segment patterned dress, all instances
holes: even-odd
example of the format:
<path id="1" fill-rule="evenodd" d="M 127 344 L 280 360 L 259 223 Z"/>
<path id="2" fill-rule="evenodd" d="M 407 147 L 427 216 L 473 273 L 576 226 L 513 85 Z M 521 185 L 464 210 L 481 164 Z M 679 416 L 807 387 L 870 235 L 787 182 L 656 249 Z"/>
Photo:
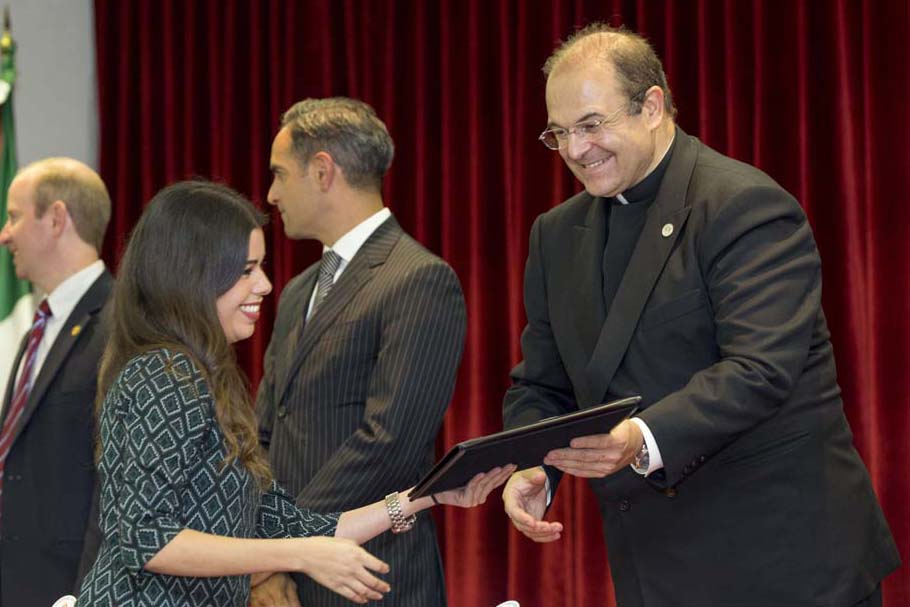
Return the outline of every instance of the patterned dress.
<path id="1" fill-rule="evenodd" d="M 269 491 L 262 493 L 249 473 L 240 464 L 222 465 L 226 451 L 223 434 L 216 420 L 213 397 L 202 374 L 186 355 L 159 348 L 131 359 L 105 397 L 100 420 L 100 432 L 103 449 L 99 470 L 101 481 L 101 528 L 104 538 L 97 560 L 83 582 L 78 607 L 187 607 L 204 606 L 245 607 L 249 599 L 250 576 L 196 578 L 157 574 L 145 570 L 144 565 L 184 528 L 225 536 L 271 538 L 334 535 L 338 514 L 323 515 L 297 508 L 293 499 L 274 484 Z"/>

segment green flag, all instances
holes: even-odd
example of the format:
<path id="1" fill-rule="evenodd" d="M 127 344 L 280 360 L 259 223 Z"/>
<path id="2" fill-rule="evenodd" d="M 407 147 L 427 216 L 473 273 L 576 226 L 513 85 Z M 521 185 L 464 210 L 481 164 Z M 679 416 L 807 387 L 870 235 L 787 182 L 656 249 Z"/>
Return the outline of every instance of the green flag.
<path id="1" fill-rule="evenodd" d="M 17 279 L 11 254 L 6 248 L 0 246 L 0 389 L 5 388 L 21 337 L 30 328 L 33 305 L 29 283 Z M 2 116 L 2 153 L 0 157 L 0 226 L 5 225 L 7 220 L 7 194 L 9 186 L 17 170 L 17 163 L 12 89 L 15 79 L 15 45 L 9 33 L 9 18 L 7 12 L 5 28 L 0 43 L 1 62 L 0 67 L 0 112 Z"/>

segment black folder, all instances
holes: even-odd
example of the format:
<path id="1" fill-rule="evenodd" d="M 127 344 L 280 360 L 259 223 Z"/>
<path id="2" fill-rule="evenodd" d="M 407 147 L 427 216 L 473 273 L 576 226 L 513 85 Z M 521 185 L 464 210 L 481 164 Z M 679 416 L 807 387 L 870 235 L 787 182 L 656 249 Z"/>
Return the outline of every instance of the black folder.
<path id="1" fill-rule="evenodd" d="M 641 396 L 632 396 L 564 415 L 545 419 L 529 425 L 469 440 L 456 444 L 415 487 L 408 497 L 413 499 L 463 486 L 478 473 L 500 466 L 515 464 L 519 470 L 541 465 L 546 454 L 553 449 L 568 447 L 571 439 L 582 436 L 607 433 L 617 424 L 633 414 L 641 400 Z"/>

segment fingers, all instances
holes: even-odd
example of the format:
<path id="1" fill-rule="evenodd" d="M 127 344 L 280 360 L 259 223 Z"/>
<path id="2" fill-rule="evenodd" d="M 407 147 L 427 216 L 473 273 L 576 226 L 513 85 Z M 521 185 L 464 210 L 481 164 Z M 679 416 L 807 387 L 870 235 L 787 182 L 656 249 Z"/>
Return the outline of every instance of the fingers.
<path id="1" fill-rule="evenodd" d="M 371 554 L 365 550 L 361 548 L 362 556 L 361 563 L 367 568 L 382 574 L 388 573 L 390 569 L 389 565 Z"/>
<path id="2" fill-rule="evenodd" d="M 542 468 L 535 468 L 520 471 L 512 475 L 503 491 L 503 498 L 505 511 L 514 525 L 522 534 L 536 542 L 551 542 L 559 539 L 563 528 L 561 522 L 549 522 L 541 519 L 546 508 L 546 493 L 545 489 L 546 475 Z"/>
<path id="3" fill-rule="evenodd" d="M 600 434 L 573 438 L 570 443 L 570 447 L 574 449 L 607 449 L 615 446 L 616 440 L 611 434 Z"/>
<path id="4" fill-rule="evenodd" d="M 479 497 L 479 503 L 484 503 L 490 492 L 499 487 L 508 479 L 517 467 L 511 464 L 496 472 L 489 472 L 478 487 Z"/>
<path id="5" fill-rule="evenodd" d="M 515 509 L 510 510 L 507 506 L 506 512 L 512 521 L 513 525 L 517 529 L 524 535 L 533 541 L 542 543 L 551 542 L 559 539 L 563 528 L 561 522 L 551 522 L 535 519 L 523 510 Z"/>
<path id="6" fill-rule="evenodd" d="M 527 535 L 548 535 L 561 532 L 563 527 L 561 523 L 557 522 L 549 522 L 536 518 L 524 509 L 520 503 L 512 503 L 506 502 L 505 511 L 517 529 Z"/>
<path id="7" fill-rule="evenodd" d="M 339 580 L 337 586 L 332 589 L 348 599 L 361 604 L 371 600 L 381 600 L 384 594 L 390 591 L 391 587 L 388 583 L 372 574 L 369 570 L 385 573 L 389 572 L 389 565 L 360 548 L 356 558 L 359 561 L 350 573 Z"/>
<path id="8" fill-rule="evenodd" d="M 602 477 L 612 473 L 628 463 L 626 453 L 620 448 L 599 449 L 595 448 L 568 448 L 551 451 L 545 456 L 544 463 L 553 466 L 565 473 L 587 478 L 596 477 Z"/>
<path id="9" fill-rule="evenodd" d="M 559 540 L 561 536 L 560 532 L 555 531 L 551 532 L 542 532 L 524 531 L 520 530 L 524 535 L 533 541 L 539 543 L 548 543 Z"/>
<path id="10" fill-rule="evenodd" d="M 302 571 L 324 586 L 352 601 L 362 603 L 372 600 L 380 600 L 383 594 L 390 591 L 390 585 L 372 573 L 386 574 L 390 569 L 388 564 L 377 558 L 356 544 L 353 540 L 344 538 L 313 537 L 301 539 L 310 549 Z"/>
<path id="11" fill-rule="evenodd" d="M 390 590 L 390 586 L 383 581 L 365 572 L 365 577 L 358 579 L 347 580 L 346 587 L 356 598 L 357 602 L 366 602 L 369 600 L 377 601 L 382 599 L 384 594 Z"/>
<path id="12" fill-rule="evenodd" d="M 251 607 L 300 607 L 296 591 L 296 587 L 290 577 L 283 574 L 275 574 L 268 577 L 252 587 L 251 591 L 250 602 Z M 289 586 L 291 589 L 292 593 L 286 592 Z"/>
<path id="13" fill-rule="evenodd" d="M 351 585 L 346 585 L 335 589 L 336 592 L 354 603 L 363 604 L 368 601 L 367 597 L 361 594 Z M 378 598 L 373 600 L 379 600 Z"/>
<path id="14" fill-rule="evenodd" d="M 504 467 L 496 467 L 485 473 L 481 473 L 475 476 L 468 484 L 465 489 L 465 496 L 467 500 L 466 506 L 471 507 L 485 502 L 489 493 L 507 480 L 515 470 L 515 466 L 511 464 Z"/>
<path id="15" fill-rule="evenodd" d="M 453 505 L 468 508 L 485 502 L 489 494 L 496 488 L 504 483 L 515 471 L 516 467 L 511 464 L 506 466 L 494 468 L 484 473 L 478 473 L 464 486 L 460 488 L 435 494 L 436 503 Z"/>
<path id="16" fill-rule="evenodd" d="M 296 584 L 291 577 L 285 574 L 283 575 L 285 583 L 284 586 L 284 604 L 288 607 L 302 607 L 298 596 Z"/>
<path id="17" fill-rule="evenodd" d="M 509 464 L 502 469 L 499 473 L 491 477 L 491 482 L 494 488 L 499 486 L 509 479 L 513 473 L 517 470 L 517 466 L 513 464 Z"/>
<path id="18" fill-rule="evenodd" d="M 363 566 L 354 572 L 354 578 L 346 581 L 347 588 L 353 592 L 360 603 L 369 600 L 381 600 L 384 593 L 389 592 L 391 588 L 389 584 L 369 572 L 368 569 L 382 573 L 388 573 L 389 565 L 361 549 L 361 562 Z"/>

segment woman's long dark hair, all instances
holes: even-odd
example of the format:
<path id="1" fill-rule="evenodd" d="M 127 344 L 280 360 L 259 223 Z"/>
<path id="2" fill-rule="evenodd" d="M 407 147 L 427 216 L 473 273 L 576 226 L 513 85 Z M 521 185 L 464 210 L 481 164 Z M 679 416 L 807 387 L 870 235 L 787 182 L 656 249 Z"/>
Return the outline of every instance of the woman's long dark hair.
<path id="1" fill-rule="evenodd" d="M 266 217 L 241 195 L 226 186 L 203 181 L 185 181 L 164 188 L 151 200 L 133 231 L 122 259 L 108 312 L 111 333 L 101 363 L 96 411 L 99 415 L 105 395 L 130 359 L 152 349 L 167 348 L 187 354 L 202 371 L 208 381 L 214 397 L 217 420 L 226 438 L 227 453 L 226 464 L 237 459 L 264 488 L 271 480 L 271 472 L 260 446 L 247 378 L 238 365 L 233 347 L 229 344 L 217 315 L 216 300 L 237 282 L 245 269 L 251 232 L 265 224 Z"/>

